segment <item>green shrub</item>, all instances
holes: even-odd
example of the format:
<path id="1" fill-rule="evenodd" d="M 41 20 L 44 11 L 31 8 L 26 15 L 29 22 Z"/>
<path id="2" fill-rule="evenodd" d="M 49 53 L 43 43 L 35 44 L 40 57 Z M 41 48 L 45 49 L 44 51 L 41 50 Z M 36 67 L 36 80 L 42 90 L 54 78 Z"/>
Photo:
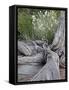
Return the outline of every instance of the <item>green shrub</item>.
<path id="1" fill-rule="evenodd" d="M 39 10 L 35 9 L 29 9 L 25 8 L 21 8 L 19 9 L 18 10 L 18 39 L 31 40 L 29 39 L 33 40 L 37 40 L 35 39 L 39 40 L 37 39 L 42 40 L 47 40 L 49 44 L 52 43 L 54 36 L 54 34 L 57 29 L 58 23 L 59 23 L 58 19 L 60 15 L 60 11 L 52 10 L 47 10 L 37 9 Z"/>

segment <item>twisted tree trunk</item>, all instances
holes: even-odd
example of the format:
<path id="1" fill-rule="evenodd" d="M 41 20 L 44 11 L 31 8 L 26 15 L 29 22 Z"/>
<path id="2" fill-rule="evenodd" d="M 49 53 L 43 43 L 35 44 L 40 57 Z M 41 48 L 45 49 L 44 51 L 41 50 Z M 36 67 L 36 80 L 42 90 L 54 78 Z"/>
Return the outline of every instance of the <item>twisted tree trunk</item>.
<path id="1" fill-rule="evenodd" d="M 60 79 L 59 65 L 59 58 L 57 54 L 57 53 L 54 52 L 49 49 L 49 46 L 47 49 L 48 54 L 47 57 L 47 62 L 39 72 L 35 75 L 31 81 L 37 81 L 42 80 L 40 81 L 47 80 L 56 80 Z"/>
<path id="2" fill-rule="evenodd" d="M 18 64 L 22 64 L 29 63 L 41 63 L 43 60 L 43 53 L 38 53 L 38 54 L 31 56 L 25 56 L 21 57 L 23 56 L 18 56 Z"/>
<path id="3" fill-rule="evenodd" d="M 61 66 L 65 66 L 65 12 L 63 11 L 61 11 L 61 15 L 59 19 L 59 24 L 57 29 L 57 33 L 56 31 L 55 35 L 52 45 L 52 49 L 58 54 L 60 59 L 59 58 L 59 62 Z"/>

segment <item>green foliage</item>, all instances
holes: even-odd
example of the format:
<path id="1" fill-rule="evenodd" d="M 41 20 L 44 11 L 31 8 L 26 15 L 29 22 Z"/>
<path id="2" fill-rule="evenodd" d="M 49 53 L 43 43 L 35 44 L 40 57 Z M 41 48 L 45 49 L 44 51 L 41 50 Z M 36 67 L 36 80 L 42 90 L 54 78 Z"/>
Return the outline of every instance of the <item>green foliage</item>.
<path id="1" fill-rule="evenodd" d="M 32 39 L 37 40 L 35 39 L 43 40 L 47 40 L 49 44 L 52 43 L 53 37 L 54 39 L 54 34 L 57 29 L 58 23 L 59 22 L 58 19 L 60 15 L 60 11 L 56 10 L 58 11 L 54 10 L 47 10 L 37 9 L 33 9 L 22 8 L 18 9 L 18 39 L 31 40 L 29 39 L 34 40 Z"/>
<path id="2" fill-rule="evenodd" d="M 32 38 L 32 18 L 27 9 L 21 12 L 18 12 L 18 30 L 19 34 L 18 38 L 20 39 L 24 39 L 27 40 Z"/>
<path id="3" fill-rule="evenodd" d="M 34 15 L 33 16 L 33 20 L 34 18 L 33 23 L 33 24 L 35 32 L 34 31 L 35 37 L 37 37 L 39 39 L 43 40 L 47 40 L 49 44 L 52 42 L 54 35 L 54 34 L 57 29 L 58 22 L 58 18 L 60 14 L 60 12 L 59 11 L 51 10 L 47 10 L 44 12 L 43 12 L 40 10 L 37 15 L 38 15 L 38 17 Z"/>

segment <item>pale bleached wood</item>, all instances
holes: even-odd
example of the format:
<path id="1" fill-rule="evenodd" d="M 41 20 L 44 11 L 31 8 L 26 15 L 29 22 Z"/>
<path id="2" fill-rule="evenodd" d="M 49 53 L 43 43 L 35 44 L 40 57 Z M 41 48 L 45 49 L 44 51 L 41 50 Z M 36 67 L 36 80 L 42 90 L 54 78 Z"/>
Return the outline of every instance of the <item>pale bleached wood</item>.
<path id="1" fill-rule="evenodd" d="M 59 58 L 57 54 L 57 53 L 54 52 L 48 49 L 49 54 L 48 54 L 47 58 L 47 62 L 39 72 L 33 77 L 31 81 L 35 81 L 46 80 L 56 80 L 60 79 L 59 66 Z"/>
<path id="2" fill-rule="evenodd" d="M 22 57 L 18 56 L 18 64 L 22 64 L 32 62 L 32 63 L 35 62 L 33 63 L 37 62 L 38 63 L 39 62 L 40 64 L 43 60 L 43 53 L 42 52 L 35 55 L 31 56 L 22 56 L 24 57 L 20 56 Z"/>
<path id="3" fill-rule="evenodd" d="M 44 49 L 36 44 L 35 41 L 29 41 L 31 42 L 27 41 L 29 42 L 22 41 L 18 41 L 18 51 L 27 56 L 34 55 L 40 52 L 43 52 Z"/>
<path id="4" fill-rule="evenodd" d="M 59 58 L 59 63 L 62 67 L 64 65 L 65 67 L 65 11 L 61 11 L 61 14 L 59 20 L 59 24 L 57 30 L 55 34 L 54 39 L 51 46 L 52 46 L 52 48 L 54 51 L 55 52 L 58 54 Z"/>
<path id="5" fill-rule="evenodd" d="M 61 11 L 61 14 L 59 20 L 59 24 L 56 32 L 52 43 L 52 47 L 55 49 L 59 48 L 64 46 L 65 42 L 65 12 L 63 11 Z"/>
<path id="6" fill-rule="evenodd" d="M 22 53 L 26 55 L 31 55 L 32 52 L 28 45 L 21 41 L 18 41 L 18 50 Z"/>

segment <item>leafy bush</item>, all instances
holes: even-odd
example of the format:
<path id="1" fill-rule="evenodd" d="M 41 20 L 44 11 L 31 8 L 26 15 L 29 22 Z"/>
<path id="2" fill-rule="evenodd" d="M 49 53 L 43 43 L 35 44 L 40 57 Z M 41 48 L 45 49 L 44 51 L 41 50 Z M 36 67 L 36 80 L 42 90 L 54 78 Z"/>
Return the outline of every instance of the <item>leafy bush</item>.
<path id="1" fill-rule="evenodd" d="M 21 8 L 19 9 L 18 10 L 18 39 L 31 40 L 29 39 L 33 40 L 37 40 L 35 39 L 39 40 L 37 39 L 42 40 L 47 40 L 49 44 L 52 43 L 53 37 L 54 39 L 54 34 L 57 29 L 57 28 L 59 21 L 58 19 L 60 15 L 60 11 L 52 10 L 47 10 L 37 9 L 33 9 Z"/>
<path id="2" fill-rule="evenodd" d="M 27 40 L 32 38 L 32 19 L 31 15 L 27 12 L 26 13 L 27 9 L 24 13 L 24 11 L 20 12 L 18 12 L 18 34 L 19 32 L 18 37 L 20 39 L 26 39 Z"/>

